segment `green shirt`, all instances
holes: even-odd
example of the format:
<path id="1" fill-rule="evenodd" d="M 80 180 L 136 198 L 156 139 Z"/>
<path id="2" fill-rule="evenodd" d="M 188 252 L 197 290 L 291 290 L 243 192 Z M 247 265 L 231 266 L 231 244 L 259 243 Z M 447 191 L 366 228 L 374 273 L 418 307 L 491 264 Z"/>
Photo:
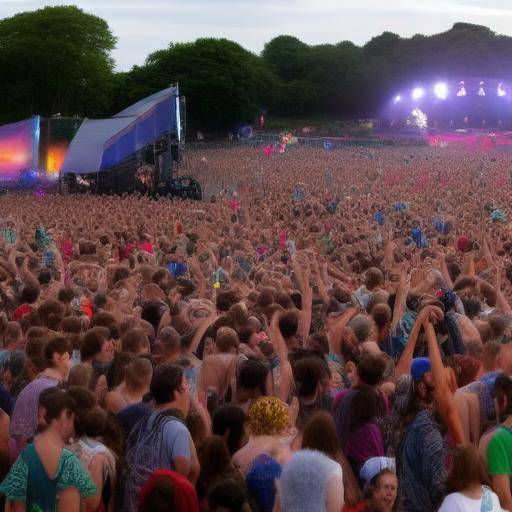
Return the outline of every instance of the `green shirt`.
<path id="1" fill-rule="evenodd" d="M 487 454 L 488 468 L 491 475 L 512 475 L 512 432 L 501 425 L 492 438 L 488 446 Z"/>
<path id="2" fill-rule="evenodd" d="M 64 448 L 60 457 L 56 475 L 53 479 L 49 478 L 38 456 L 33 443 L 28 445 L 16 461 L 0 486 L 0 492 L 4 493 L 11 502 L 25 502 L 27 512 L 51 512 L 57 509 L 57 494 L 70 487 L 76 488 L 82 499 L 94 496 L 96 492 L 96 488 L 87 472 L 82 466 L 75 454 Z"/>

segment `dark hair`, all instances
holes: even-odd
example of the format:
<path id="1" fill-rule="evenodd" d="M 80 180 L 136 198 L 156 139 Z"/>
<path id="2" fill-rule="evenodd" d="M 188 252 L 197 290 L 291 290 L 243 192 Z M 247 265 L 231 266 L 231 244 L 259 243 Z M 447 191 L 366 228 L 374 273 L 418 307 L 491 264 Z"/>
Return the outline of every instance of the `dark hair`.
<path id="1" fill-rule="evenodd" d="M 82 386 L 70 386 L 66 391 L 75 401 L 78 410 L 84 411 L 93 407 L 96 405 L 96 399 L 94 393 L 90 390 Z"/>
<path id="2" fill-rule="evenodd" d="M 107 414 L 105 410 L 98 406 L 94 406 L 87 409 L 78 409 L 75 424 L 75 432 L 78 437 L 86 436 L 91 437 L 98 437 L 103 435 L 106 429 L 107 423 Z"/>
<path id="3" fill-rule="evenodd" d="M 317 450 L 323 453 L 335 461 L 339 462 L 342 455 L 342 450 L 339 438 L 337 434 L 335 423 L 331 414 L 324 411 L 317 411 L 308 418 L 303 429 L 302 444 L 302 449 L 308 449 Z"/>
<path id="4" fill-rule="evenodd" d="M 307 356 L 293 362 L 292 366 L 294 379 L 298 397 L 308 397 L 312 395 L 316 392 L 317 388 L 320 383 L 325 372 L 325 368 L 323 362 L 319 357 L 313 356 Z"/>
<path id="5" fill-rule="evenodd" d="M 121 384 L 124 379 L 125 375 L 125 368 L 131 361 L 135 357 L 133 354 L 121 351 L 117 351 L 114 353 L 114 357 L 111 363 L 107 372 L 107 384 L 109 389 L 112 389 Z"/>
<path id="6" fill-rule="evenodd" d="M 216 436 L 209 436 L 202 444 L 198 450 L 198 457 L 201 469 L 198 481 L 196 486 L 197 490 L 198 498 L 202 499 L 206 497 L 210 488 L 219 480 L 226 477 L 230 477 L 237 478 L 236 470 L 233 466 L 228 448 L 222 437 Z"/>
<path id="7" fill-rule="evenodd" d="M 64 308 L 63 304 L 56 300 L 52 299 L 49 299 L 44 302 L 38 307 L 37 312 L 39 319 L 43 327 L 47 327 L 53 330 L 58 330 L 61 321 L 64 313 Z"/>
<path id="8" fill-rule="evenodd" d="M 381 382 L 386 368 L 386 363 L 380 355 L 370 354 L 363 354 L 359 359 L 357 366 L 357 374 L 360 380 L 369 386 L 376 386 Z"/>
<path id="9" fill-rule="evenodd" d="M 247 510 L 250 510 L 249 502 L 246 489 L 243 483 L 237 479 L 223 479 L 215 484 L 211 489 L 208 495 L 208 502 L 210 509 L 222 508 L 223 511 L 228 512 L 241 512 L 248 506 Z"/>
<path id="10" fill-rule="evenodd" d="M 279 320 L 279 328 L 283 337 L 288 338 L 296 335 L 298 330 L 299 324 L 299 319 L 297 313 L 294 311 L 287 311 L 283 313 Z"/>
<path id="11" fill-rule="evenodd" d="M 21 292 L 20 301 L 23 305 L 23 303 L 32 304 L 36 301 L 39 296 L 40 292 L 38 288 L 27 285 L 28 286 L 24 286 Z"/>
<path id="12" fill-rule="evenodd" d="M 502 397 L 507 399 L 507 405 L 505 410 L 501 412 L 502 419 L 507 416 L 512 415 L 512 379 L 507 375 L 502 373 L 497 376 L 495 383 L 495 395 L 499 403 L 502 401 Z"/>
<path id="13" fill-rule="evenodd" d="M 237 386 L 242 389 L 258 391 L 261 395 L 265 395 L 265 382 L 269 371 L 267 367 L 259 361 L 251 357 L 240 365 L 237 381 Z"/>
<path id="14" fill-rule="evenodd" d="M 113 284 L 126 279 L 131 276 L 130 275 L 130 270 L 124 267 L 121 267 L 117 269 L 116 270 L 113 277 Z"/>
<path id="15" fill-rule="evenodd" d="M 168 475 L 161 475 L 154 479 L 154 484 L 151 489 L 145 496 L 139 507 L 139 512 L 177 512 L 175 506 L 175 493 L 173 481 Z"/>
<path id="16" fill-rule="evenodd" d="M 68 340 L 64 337 L 61 336 L 50 339 L 45 345 L 43 351 L 44 359 L 47 367 L 53 367 L 53 357 L 55 353 L 62 355 L 66 353 L 70 353 L 70 348 Z"/>
<path id="17" fill-rule="evenodd" d="M 64 304 L 68 304 L 72 301 L 75 296 L 75 295 L 74 291 L 70 288 L 63 288 L 59 290 L 58 295 L 57 297 L 60 302 Z"/>
<path id="18" fill-rule="evenodd" d="M 97 326 L 88 330 L 85 334 L 83 338 L 80 350 L 81 358 L 82 361 L 87 361 L 94 358 L 96 356 L 101 352 L 103 344 L 110 338 L 110 333 L 109 328 Z"/>
<path id="19" fill-rule="evenodd" d="M 354 391 L 354 395 L 351 403 L 350 412 L 349 427 L 351 432 L 354 432 L 362 425 L 373 421 L 384 414 L 384 405 L 381 396 L 372 388 L 368 386 L 359 386 Z"/>
<path id="20" fill-rule="evenodd" d="M 227 436 L 226 442 L 231 455 L 241 448 L 241 444 L 244 434 L 245 413 L 240 407 L 230 404 L 226 404 L 221 406 L 214 412 L 212 420 L 212 433 L 223 437 Z"/>
<path id="21" fill-rule="evenodd" d="M 114 316 L 110 313 L 103 311 L 101 311 L 94 316 L 91 323 L 91 327 L 101 326 L 109 329 L 110 333 L 110 338 L 117 340 L 120 338 L 120 331 L 119 326 Z"/>
<path id="22" fill-rule="evenodd" d="M 224 291 L 218 293 L 216 301 L 216 306 L 219 311 L 226 312 L 230 309 L 232 305 L 236 304 L 240 300 L 235 291 Z"/>
<path id="23" fill-rule="evenodd" d="M 43 398 L 44 404 L 40 402 L 40 405 L 44 406 L 46 412 L 45 416 L 48 424 L 55 419 L 58 419 L 64 411 L 68 411 L 73 414 L 76 410 L 76 404 L 73 398 L 63 390 L 56 388 L 53 392 L 44 399 Z"/>
<path id="24" fill-rule="evenodd" d="M 156 404 L 159 405 L 174 401 L 174 393 L 179 390 L 182 384 L 184 374 L 183 370 L 180 366 L 172 364 L 162 364 L 156 368 L 153 374 L 150 388 L 150 392 Z"/>
<path id="25" fill-rule="evenodd" d="M 52 279 L 52 275 L 50 271 L 46 269 L 43 269 L 39 271 L 38 276 L 38 282 L 42 285 L 46 285 L 50 283 Z"/>
<path id="26" fill-rule="evenodd" d="M 461 492 L 469 488 L 474 485 L 478 484 L 482 485 L 489 484 L 489 478 L 485 464 L 477 449 L 473 444 L 467 443 L 468 444 L 458 445 L 454 450 L 451 469 L 448 474 L 446 480 L 446 487 L 447 493 Z"/>

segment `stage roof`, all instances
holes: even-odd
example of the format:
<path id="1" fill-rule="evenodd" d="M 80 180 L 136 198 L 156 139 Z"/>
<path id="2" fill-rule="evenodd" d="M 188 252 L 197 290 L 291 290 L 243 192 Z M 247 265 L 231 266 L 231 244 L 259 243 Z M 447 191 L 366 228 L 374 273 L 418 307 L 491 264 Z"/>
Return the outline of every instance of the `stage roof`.
<path id="1" fill-rule="evenodd" d="M 179 106 L 176 100 L 178 92 L 177 87 L 171 87 L 143 99 L 120 112 L 110 119 L 96 120 L 86 119 L 83 123 L 70 145 L 62 170 L 62 174 L 73 173 L 82 174 L 100 172 L 115 166 L 128 158 L 146 145 L 167 132 L 178 131 L 178 118 L 176 110 Z"/>

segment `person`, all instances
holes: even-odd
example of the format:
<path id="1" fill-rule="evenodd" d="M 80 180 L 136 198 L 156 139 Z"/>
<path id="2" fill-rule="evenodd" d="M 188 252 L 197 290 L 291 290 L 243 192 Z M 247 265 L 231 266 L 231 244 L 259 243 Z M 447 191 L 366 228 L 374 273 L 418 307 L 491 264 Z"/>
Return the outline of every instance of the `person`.
<path id="1" fill-rule="evenodd" d="M 208 498 L 208 506 L 210 512 L 251 512 L 251 507 L 245 487 L 238 479 L 223 479 L 215 484 L 210 491 Z"/>
<path id="2" fill-rule="evenodd" d="M 107 393 L 105 397 L 105 406 L 106 410 L 116 414 L 120 412 L 129 405 L 141 403 L 144 397 L 149 391 L 153 369 L 150 361 L 142 357 L 138 357 L 131 360 L 129 364 L 125 367 L 125 374 L 123 382 L 113 390 Z"/>
<path id="3" fill-rule="evenodd" d="M 472 444 L 464 444 L 456 447 L 453 456 L 451 468 L 446 481 L 446 495 L 440 507 L 438 512 L 501 512 L 500 501 L 495 493 L 487 486 L 489 479 L 484 463 L 478 452 L 477 448 Z"/>
<path id="4" fill-rule="evenodd" d="M 500 423 L 499 427 L 493 432 L 490 440 L 487 440 L 487 464 L 488 470 L 491 476 L 493 488 L 498 496 L 501 506 L 506 510 L 512 509 L 512 496 L 510 482 L 510 477 L 512 474 L 512 467 L 510 463 L 512 451 L 512 380 L 508 375 L 500 374 L 496 379 L 495 385 L 497 406 Z"/>
<path id="5" fill-rule="evenodd" d="M 199 512 L 198 502 L 195 490 L 189 480 L 182 475 L 174 471 L 170 470 L 159 469 L 152 473 L 142 489 L 140 495 L 139 512 Z"/>
<path id="6" fill-rule="evenodd" d="M 74 419 L 75 403 L 71 397 L 61 390 L 54 390 L 51 399 L 47 401 L 45 418 L 47 426 L 38 438 L 24 449 L 0 486 L 0 490 L 15 507 L 19 504 L 24 504 L 24 510 L 31 511 L 38 510 L 79 512 L 82 502 L 96 495 L 96 487 L 85 470 L 81 465 L 76 455 L 65 448 L 67 440 L 74 434 Z"/>
<path id="7" fill-rule="evenodd" d="M 169 364 L 164 364 L 157 367 L 153 374 L 150 389 L 155 405 L 155 410 L 141 419 L 133 429 L 127 441 L 126 468 L 123 509 L 130 512 L 137 510 L 138 494 L 144 483 L 152 472 L 157 469 L 168 469 L 173 470 L 195 482 L 199 472 L 199 466 L 193 443 L 189 432 L 184 422 L 190 408 L 190 397 L 187 381 L 180 366 Z"/>
<path id="8" fill-rule="evenodd" d="M 325 455 L 320 452 L 312 450 L 300 450 L 294 454 L 290 460 L 284 467 L 278 482 L 277 490 L 276 505 L 274 509 L 278 512 L 298 512 L 306 510 L 313 512 L 339 512 L 344 506 L 343 493 L 343 482 L 341 466 Z"/>
<path id="9" fill-rule="evenodd" d="M 431 409 L 434 399 L 434 388 L 430 371 L 431 367 L 429 359 L 419 358 L 414 361 L 412 369 L 412 377 L 414 381 L 412 391 L 402 417 L 402 423 L 403 435 L 397 449 L 397 475 L 400 482 L 405 509 L 412 512 L 431 511 L 441 502 L 445 492 L 444 483 L 445 475 L 443 439 L 438 426 L 433 419 Z"/>
<path id="10" fill-rule="evenodd" d="M 37 420 L 38 414 L 39 396 L 45 389 L 56 386 L 60 383 L 66 381 L 68 375 L 70 370 L 70 348 L 67 339 L 63 337 L 54 337 L 48 341 L 44 347 L 44 359 L 46 368 L 38 377 L 25 387 L 21 391 L 16 401 L 11 418 L 10 431 L 13 438 L 22 442 L 30 440 L 34 435 L 38 425 Z"/>
<path id="11" fill-rule="evenodd" d="M 240 472 L 245 477 L 251 463 L 259 454 L 266 453 L 275 457 L 282 456 L 286 458 L 289 451 L 289 447 L 292 439 L 289 434 L 290 416 L 290 412 L 288 406 L 276 397 L 261 397 L 253 403 L 247 414 L 246 420 L 249 433 L 249 439 L 247 443 L 233 455 L 233 461 L 235 465 Z"/>
<path id="12" fill-rule="evenodd" d="M 344 502 L 349 505 L 355 505 L 360 497 L 360 489 L 349 462 L 343 453 L 334 422 L 331 414 L 324 411 L 318 411 L 309 418 L 304 427 L 302 434 L 301 449 L 307 449 L 318 450 L 326 455 L 336 462 L 339 463 L 342 469 L 344 497 Z"/>
<path id="13" fill-rule="evenodd" d="M 75 434 L 77 441 L 72 449 L 88 472 L 97 489 L 94 497 L 90 499 L 89 505 L 94 512 L 105 512 L 115 510 L 115 495 L 117 472 L 117 455 L 104 444 L 103 440 L 107 433 L 108 425 L 108 416 L 104 409 L 94 404 L 95 397 L 87 388 L 77 388 L 83 392 L 91 394 L 87 400 L 90 406 L 78 409 L 75 419 Z"/>
<path id="14" fill-rule="evenodd" d="M 220 436 L 210 436 L 199 446 L 198 456 L 201 469 L 196 486 L 197 493 L 200 504 L 200 510 L 207 511 L 207 497 L 211 488 L 220 480 L 225 479 L 242 479 L 232 463 L 230 455 L 225 442 Z"/>
<path id="15" fill-rule="evenodd" d="M 245 428 L 245 420 L 246 416 L 244 412 L 240 407 L 230 404 L 224 404 L 215 410 L 212 420 L 212 433 L 221 437 L 226 441 L 231 457 L 247 442 Z"/>
<path id="16" fill-rule="evenodd" d="M 352 507 L 346 505 L 343 509 L 343 512 L 371 512 L 375 511 L 384 512 L 397 512 L 400 508 L 397 498 L 398 490 L 398 481 L 395 471 L 389 467 L 379 470 L 381 463 L 375 464 L 376 460 L 381 458 L 369 459 L 362 469 L 362 475 L 366 481 L 362 500 Z"/>

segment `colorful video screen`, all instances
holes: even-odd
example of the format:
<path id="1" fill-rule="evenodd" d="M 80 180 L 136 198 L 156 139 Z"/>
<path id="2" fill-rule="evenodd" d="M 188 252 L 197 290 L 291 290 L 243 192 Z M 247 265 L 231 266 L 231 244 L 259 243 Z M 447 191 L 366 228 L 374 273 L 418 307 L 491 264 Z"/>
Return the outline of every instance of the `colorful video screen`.
<path id="1" fill-rule="evenodd" d="M 0 126 L 0 182 L 15 182 L 21 179 L 26 174 L 36 170 L 38 165 L 39 121 L 39 116 L 34 118 L 11 124 Z"/>

